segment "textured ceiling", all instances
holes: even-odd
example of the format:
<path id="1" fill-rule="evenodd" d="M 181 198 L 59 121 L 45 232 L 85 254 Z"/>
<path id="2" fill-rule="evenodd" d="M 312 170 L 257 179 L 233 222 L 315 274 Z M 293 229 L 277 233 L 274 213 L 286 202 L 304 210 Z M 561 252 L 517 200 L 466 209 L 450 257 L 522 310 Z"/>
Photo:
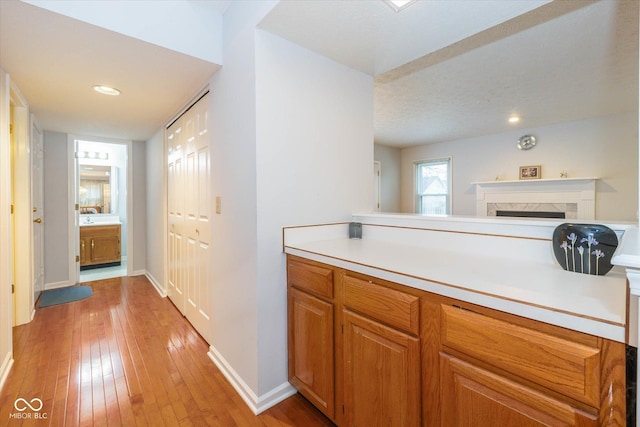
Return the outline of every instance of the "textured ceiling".
<path id="1" fill-rule="evenodd" d="M 527 129 L 550 124 L 638 110 L 638 2 L 613 2 L 605 1 L 588 6 L 520 31 L 516 28 L 505 26 L 504 36 L 469 51 L 395 79 L 383 75 L 377 80 L 375 90 L 375 142 L 391 145 L 404 146 L 452 140 L 509 131 L 516 127 L 506 122 L 511 113 L 522 117 L 517 127 Z"/>

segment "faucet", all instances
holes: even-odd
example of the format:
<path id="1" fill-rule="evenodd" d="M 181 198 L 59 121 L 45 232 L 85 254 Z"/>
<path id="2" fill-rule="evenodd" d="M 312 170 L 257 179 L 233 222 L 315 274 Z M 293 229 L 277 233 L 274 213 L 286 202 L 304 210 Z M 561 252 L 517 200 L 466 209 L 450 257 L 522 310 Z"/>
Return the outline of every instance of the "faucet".
<path id="1" fill-rule="evenodd" d="M 90 224 L 92 223 L 91 218 L 90 216 L 85 216 L 85 224 Z"/>

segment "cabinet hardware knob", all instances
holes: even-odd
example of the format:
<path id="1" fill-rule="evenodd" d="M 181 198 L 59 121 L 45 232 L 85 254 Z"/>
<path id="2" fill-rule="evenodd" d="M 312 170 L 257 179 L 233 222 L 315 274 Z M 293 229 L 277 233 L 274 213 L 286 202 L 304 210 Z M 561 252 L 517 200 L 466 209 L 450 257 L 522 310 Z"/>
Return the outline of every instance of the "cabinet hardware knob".
<path id="1" fill-rule="evenodd" d="M 41 218 L 37 218 L 32 221 L 35 223 L 42 223 L 42 219 Z"/>

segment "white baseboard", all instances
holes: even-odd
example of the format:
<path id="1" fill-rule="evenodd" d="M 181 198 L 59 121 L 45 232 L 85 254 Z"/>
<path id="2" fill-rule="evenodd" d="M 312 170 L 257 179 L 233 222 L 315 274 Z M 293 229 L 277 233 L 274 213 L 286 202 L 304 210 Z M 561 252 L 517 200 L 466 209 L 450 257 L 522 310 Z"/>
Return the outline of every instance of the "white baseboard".
<path id="1" fill-rule="evenodd" d="M 132 271 L 131 276 L 137 276 L 144 275 L 146 274 L 146 270 L 142 269 L 144 270 L 138 270 Z"/>
<path id="2" fill-rule="evenodd" d="M 75 284 L 67 280 L 68 281 L 64 281 L 49 283 L 44 284 L 44 290 L 47 290 L 61 288 L 71 286 Z"/>
<path id="3" fill-rule="evenodd" d="M 290 383 L 286 382 L 259 397 L 250 388 L 227 362 L 221 354 L 211 345 L 207 355 L 220 370 L 252 411 L 253 413 L 257 415 L 298 392 Z"/>
<path id="4" fill-rule="evenodd" d="M 167 293 L 166 291 L 154 277 L 147 271 L 145 271 L 144 274 L 148 280 L 149 280 L 161 297 L 167 297 Z"/>
<path id="5" fill-rule="evenodd" d="M 0 391 L 2 391 L 4 384 L 13 365 L 14 361 L 11 352 L 8 352 L 5 356 L 4 360 L 0 366 Z"/>

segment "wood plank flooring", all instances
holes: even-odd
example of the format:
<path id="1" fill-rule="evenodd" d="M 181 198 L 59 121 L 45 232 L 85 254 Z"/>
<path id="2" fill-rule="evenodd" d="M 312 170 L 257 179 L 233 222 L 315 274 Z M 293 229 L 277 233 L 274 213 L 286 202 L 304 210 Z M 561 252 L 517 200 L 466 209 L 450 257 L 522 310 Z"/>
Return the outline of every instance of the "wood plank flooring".
<path id="1" fill-rule="evenodd" d="M 93 288 L 94 296 L 81 301 L 39 309 L 32 323 L 14 328 L 14 365 L 0 395 L 0 426 L 229 426 L 334 426 L 331 422 L 299 395 L 295 395 L 258 416 L 252 413 L 207 355 L 208 346 L 168 299 L 160 297 L 144 275 L 83 283 Z M 38 412 L 30 410 L 22 400 L 17 406 L 27 409 L 21 412 L 15 409 L 14 402 L 21 397 L 37 408 L 39 398 L 43 406 Z"/>

